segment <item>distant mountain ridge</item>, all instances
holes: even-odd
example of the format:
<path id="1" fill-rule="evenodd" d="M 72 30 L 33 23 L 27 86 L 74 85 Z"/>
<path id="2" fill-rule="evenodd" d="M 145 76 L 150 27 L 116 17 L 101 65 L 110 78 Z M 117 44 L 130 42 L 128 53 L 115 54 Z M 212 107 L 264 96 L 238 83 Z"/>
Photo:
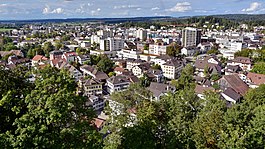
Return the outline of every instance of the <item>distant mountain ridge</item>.
<path id="1" fill-rule="evenodd" d="M 159 16 L 157 17 L 137 17 L 119 18 L 76 18 L 58 19 L 42 19 L 24 20 L 0 20 L 1 23 L 55 23 L 72 22 L 96 22 L 113 23 L 121 23 L 130 21 L 134 22 L 147 21 L 151 21 L 165 19 L 173 18 L 169 16 Z"/>
<path id="2" fill-rule="evenodd" d="M 83 22 L 91 22 L 110 23 L 115 23 L 134 22 L 140 22 L 157 21 L 162 20 L 166 21 L 179 20 L 183 20 L 193 18 L 211 17 L 218 18 L 223 18 L 229 20 L 238 22 L 251 21 L 265 21 L 265 14 L 222 14 L 220 15 L 212 15 L 192 16 L 185 16 L 177 17 L 165 16 L 145 17 L 137 17 L 117 18 L 77 18 L 57 19 L 42 19 L 22 20 L 0 20 L 0 23 L 14 23 L 21 24 L 26 23 L 24 24 L 31 23 L 58 23 Z"/>

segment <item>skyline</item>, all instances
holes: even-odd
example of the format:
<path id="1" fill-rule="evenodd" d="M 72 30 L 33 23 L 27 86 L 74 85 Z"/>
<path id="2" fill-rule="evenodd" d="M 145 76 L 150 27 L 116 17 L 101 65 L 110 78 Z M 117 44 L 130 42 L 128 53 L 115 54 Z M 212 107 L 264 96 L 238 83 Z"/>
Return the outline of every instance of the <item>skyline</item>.
<path id="1" fill-rule="evenodd" d="M 217 0 L 173 0 L 175 1 L 169 0 L 146 0 L 143 2 L 140 0 L 131 1 L 131 0 L 120 1 L 116 0 L 57 0 L 54 1 L 50 0 L 26 0 L 22 2 L 18 0 L 2 0 L 0 3 L 0 20 L 19 20 L 42 19 L 55 19 L 78 18 L 117 18 L 136 17 L 159 16 L 169 16 L 173 17 L 190 16 L 210 15 L 221 14 L 265 14 L 265 3 L 261 0 L 224 0 L 221 2 Z"/>

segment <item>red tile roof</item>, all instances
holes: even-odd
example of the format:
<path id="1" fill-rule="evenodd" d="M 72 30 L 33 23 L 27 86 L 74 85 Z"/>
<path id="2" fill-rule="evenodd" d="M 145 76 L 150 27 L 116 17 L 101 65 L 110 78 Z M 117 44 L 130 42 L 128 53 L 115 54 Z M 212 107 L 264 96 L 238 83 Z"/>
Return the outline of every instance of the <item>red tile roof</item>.
<path id="1" fill-rule="evenodd" d="M 253 73 L 249 72 L 247 75 L 247 77 L 250 81 L 256 85 L 258 85 L 265 84 L 265 75 L 261 74 Z"/>
<path id="2" fill-rule="evenodd" d="M 44 56 L 40 55 L 35 55 L 32 60 L 35 61 L 43 60 L 44 61 L 45 61 L 49 59 Z"/>

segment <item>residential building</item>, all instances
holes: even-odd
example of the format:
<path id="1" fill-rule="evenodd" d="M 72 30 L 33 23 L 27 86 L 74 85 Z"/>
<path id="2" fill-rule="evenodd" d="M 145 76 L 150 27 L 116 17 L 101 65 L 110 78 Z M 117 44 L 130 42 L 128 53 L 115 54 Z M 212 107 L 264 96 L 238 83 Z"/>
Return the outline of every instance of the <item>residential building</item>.
<path id="1" fill-rule="evenodd" d="M 136 38 L 138 38 L 142 41 L 145 41 L 147 38 L 147 31 L 144 29 L 138 29 L 136 32 Z"/>
<path id="2" fill-rule="evenodd" d="M 226 75 L 224 76 L 220 79 L 218 81 L 219 84 L 221 89 L 224 90 L 225 90 L 229 87 L 233 89 L 234 91 L 242 96 L 244 96 L 248 90 L 250 88 L 239 78 L 240 77 L 236 74 L 232 75 Z"/>
<path id="3" fill-rule="evenodd" d="M 191 46 L 187 47 L 183 47 L 181 50 L 181 54 L 187 56 L 193 56 L 201 51 L 200 50 L 200 49 L 195 46 Z"/>
<path id="4" fill-rule="evenodd" d="M 88 98 L 87 102 L 84 104 L 87 106 L 89 106 L 94 107 L 92 108 L 96 111 L 99 111 L 104 109 L 105 101 L 104 99 L 98 96 L 93 95 L 89 95 Z"/>
<path id="5" fill-rule="evenodd" d="M 118 91 L 122 91 L 128 88 L 131 83 L 130 79 L 127 76 L 123 75 L 116 75 L 118 76 L 114 76 L 108 79 L 107 80 L 107 89 L 108 93 L 112 94 L 113 92 Z"/>
<path id="6" fill-rule="evenodd" d="M 142 63 L 144 64 L 137 65 L 133 67 L 132 66 L 132 70 L 133 74 L 139 78 L 143 76 L 145 72 L 146 74 L 147 70 L 149 70 L 151 67 L 149 63 Z"/>
<path id="7" fill-rule="evenodd" d="M 265 84 L 265 76 L 264 74 L 260 74 L 249 72 L 248 71 L 246 78 L 247 76 L 246 81 L 250 88 L 256 88 L 260 86 L 261 84 Z"/>
<path id="8" fill-rule="evenodd" d="M 166 53 L 167 47 L 168 46 L 163 43 L 159 42 L 160 43 L 150 44 L 149 45 L 149 54 L 158 55 L 165 55 Z"/>
<path id="9" fill-rule="evenodd" d="M 43 65 L 47 63 L 48 62 L 48 58 L 44 57 L 46 56 L 39 55 L 35 55 L 32 59 L 32 66 L 35 67 L 33 66 Z"/>
<path id="10" fill-rule="evenodd" d="M 163 74 L 166 78 L 171 79 L 177 79 L 179 76 L 184 66 L 184 62 L 182 60 L 174 59 L 171 59 L 167 60 L 163 65 L 162 63 L 161 68 L 163 72 Z"/>
<path id="11" fill-rule="evenodd" d="M 200 85 L 196 85 L 195 90 L 194 90 L 196 95 L 200 98 L 203 99 L 205 98 L 205 93 L 212 91 L 216 91 L 215 90 L 214 88 L 210 86 Z"/>
<path id="12" fill-rule="evenodd" d="M 105 39 L 101 39 L 100 42 L 100 50 L 107 51 L 116 51 L 120 50 L 124 48 L 124 41 L 123 39 L 111 38 L 107 38 Z"/>
<path id="13" fill-rule="evenodd" d="M 204 57 L 200 57 L 196 60 L 194 65 L 195 67 L 196 72 L 195 72 L 198 76 L 205 77 L 206 74 L 205 73 L 206 71 L 209 75 L 216 74 L 221 75 L 222 71 L 221 63 L 216 57 L 210 56 L 206 56 Z"/>
<path id="14" fill-rule="evenodd" d="M 58 50 L 54 50 L 56 51 L 53 51 L 49 53 L 50 55 L 50 60 L 59 59 L 61 59 L 63 54 L 63 52 Z"/>
<path id="15" fill-rule="evenodd" d="M 250 71 L 252 69 L 252 65 L 253 63 L 251 59 L 247 57 L 236 57 L 235 59 L 227 61 L 227 65 L 231 65 L 233 66 L 237 65 L 240 66 L 241 69 L 245 71 Z"/>
<path id="16" fill-rule="evenodd" d="M 62 56 L 63 57 L 61 58 L 67 60 L 65 61 L 69 63 L 72 62 L 76 62 L 77 60 L 77 56 L 76 52 L 64 52 Z"/>
<path id="17" fill-rule="evenodd" d="M 201 30 L 194 28 L 188 27 L 182 30 L 182 45 L 183 47 L 196 46 L 201 42 Z"/>
<path id="18" fill-rule="evenodd" d="M 94 95 L 101 95 L 102 93 L 103 83 L 96 79 L 92 78 L 90 79 L 85 79 L 79 80 L 79 85 L 83 90 L 85 96 Z"/>
<path id="19" fill-rule="evenodd" d="M 152 92 L 153 93 L 151 101 L 158 101 L 160 100 L 162 96 L 167 95 L 169 93 L 173 93 L 177 90 L 176 89 L 174 86 L 167 84 L 159 83 L 155 82 L 151 82 L 150 87 L 148 87 L 148 90 Z"/>

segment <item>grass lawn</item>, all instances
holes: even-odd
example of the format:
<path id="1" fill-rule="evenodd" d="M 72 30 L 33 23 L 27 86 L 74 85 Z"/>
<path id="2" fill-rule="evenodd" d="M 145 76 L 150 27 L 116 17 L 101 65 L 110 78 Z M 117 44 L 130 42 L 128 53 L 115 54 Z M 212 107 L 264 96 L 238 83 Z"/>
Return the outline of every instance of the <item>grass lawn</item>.
<path id="1" fill-rule="evenodd" d="M 13 30 L 12 28 L 0 28 L 0 32 L 8 31 Z"/>

